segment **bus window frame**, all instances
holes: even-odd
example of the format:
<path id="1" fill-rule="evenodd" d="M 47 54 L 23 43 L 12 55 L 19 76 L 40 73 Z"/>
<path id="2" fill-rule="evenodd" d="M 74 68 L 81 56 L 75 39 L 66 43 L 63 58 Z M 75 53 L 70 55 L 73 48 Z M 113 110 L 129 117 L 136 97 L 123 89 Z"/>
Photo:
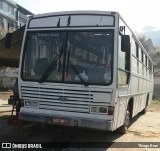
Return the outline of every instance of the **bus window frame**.
<path id="1" fill-rule="evenodd" d="M 23 81 L 29 81 L 38 82 L 37 80 L 33 79 L 24 79 L 23 76 L 24 78 L 23 72 L 24 70 L 25 56 L 27 49 L 26 50 L 27 44 L 29 42 L 26 42 L 27 40 L 28 35 L 31 33 L 44 33 L 48 32 L 46 33 L 53 32 L 67 32 L 65 33 L 74 32 L 72 31 L 77 32 L 95 32 L 97 31 L 102 32 L 102 31 L 106 32 L 108 31 L 112 33 L 112 42 L 111 47 L 112 45 L 111 52 L 111 79 L 109 83 L 95 83 L 97 84 L 93 83 L 89 83 L 89 85 L 94 85 L 107 86 L 112 84 L 113 82 L 113 77 L 114 65 L 113 61 L 114 63 L 114 45 L 115 41 L 114 37 L 115 31 L 114 29 L 83 29 L 67 30 L 60 30 L 62 29 L 57 30 L 53 30 L 49 29 L 50 30 L 43 30 L 27 31 L 25 39 L 24 47 L 23 49 L 22 60 L 21 71 L 20 76 Z M 53 81 L 47 80 L 44 82 L 56 83 L 73 84 L 80 84 L 82 83 L 78 83 L 74 82 L 70 83 L 66 81 Z"/>

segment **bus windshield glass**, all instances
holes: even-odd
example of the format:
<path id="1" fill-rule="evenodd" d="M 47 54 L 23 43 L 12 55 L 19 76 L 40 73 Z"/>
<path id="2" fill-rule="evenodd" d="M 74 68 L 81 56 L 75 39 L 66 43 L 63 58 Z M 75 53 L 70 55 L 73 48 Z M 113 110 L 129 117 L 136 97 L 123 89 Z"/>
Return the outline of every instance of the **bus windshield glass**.
<path id="1" fill-rule="evenodd" d="M 94 85 L 107 85 L 111 84 L 112 80 L 113 56 L 113 30 L 100 30 L 96 31 L 44 31 L 28 32 L 26 38 L 24 49 L 22 64 L 21 76 L 23 80 L 28 81 L 44 82 L 65 83 L 75 84 Z"/>

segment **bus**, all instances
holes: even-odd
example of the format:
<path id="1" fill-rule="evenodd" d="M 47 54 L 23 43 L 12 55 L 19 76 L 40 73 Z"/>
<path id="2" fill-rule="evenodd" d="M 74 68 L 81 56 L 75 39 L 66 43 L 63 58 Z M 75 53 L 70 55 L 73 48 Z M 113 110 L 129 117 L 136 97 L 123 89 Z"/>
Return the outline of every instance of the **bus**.
<path id="1" fill-rule="evenodd" d="M 145 113 L 148 106 L 152 99 L 153 89 L 153 62 L 145 49 L 134 33 L 118 12 L 100 11 L 66 11 L 35 15 L 30 17 L 25 28 L 24 36 L 22 44 L 20 60 L 18 82 L 19 96 L 23 103 L 19 113 L 19 119 L 26 121 L 73 127 L 84 128 L 107 131 L 112 131 L 116 130 L 121 133 L 126 133 L 130 119 L 140 112 Z"/>

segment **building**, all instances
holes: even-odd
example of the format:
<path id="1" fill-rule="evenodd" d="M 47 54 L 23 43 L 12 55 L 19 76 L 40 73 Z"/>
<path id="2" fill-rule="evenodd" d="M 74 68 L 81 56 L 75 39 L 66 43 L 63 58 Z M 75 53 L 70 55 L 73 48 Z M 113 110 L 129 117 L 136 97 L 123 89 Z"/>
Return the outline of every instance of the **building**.
<path id="1" fill-rule="evenodd" d="M 22 26 L 26 23 L 27 19 L 27 15 L 33 15 L 33 13 L 32 13 L 19 5 L 13 1 L 11 0 L 0 0 L 0 27 L 5 29 L 7 31 L 11 32 L 15 31 L 18 27 Z"/>
<path id="2" fill-rule="evenodd" d="M 158 97 L 159 99 L 160 95 L 160 65 L 155 65 L 154 68 L 154 92 L 153 97 L 156 98 Z"/>
<path id="3" fill-rule="evenodd" d="M 33 13 L 32 13 L 16 3 L 14 1 L 10 0 L 0 0 L 0 88 L 11 89 L 13 86 L 18 75 L 18 68 L 7 67 L 8 63 L 9 63 L 12 65 L 16 60 L 19 64 L 19 59 L 23 34 L 24 30 L 24 28 L 20 28 L 18 31 L 17 29 L 21 26 L 25 25 L 27 20 L 27 15 L 33 15 Z M 12 34 L 12 40 L 14 43 L 10 49 L 5 48 L 4 43 L 5 43 L 3 38 L 4 38 L 6 33 L 9 32 L 14 32 L 12 31 L 17 31 Z M 14 42 L 16 39 L 16 43 Z M 14 61 L 12 62 L 10 63 L 10 61 Z"/>
<path id="4" fill-rule="evenodd" d="M 16 14 L 17 10 L 17 6 L 16 3 L 10 0 L 9 1 L 7 0 L 0 0 L 0 26 L 6 29 L 7 31 L 8 27 L 8 22 L 11 27 L 10 26 L 10 30 L 13 30 L 14 31 L 17 24 L 17 18 Z"/>
<path id="5" fill-rule="evenodd" d="M 17 9 L 17 23 L 18 27 L 20 27 L 26 24 L 28 16 L 27 18 L 27 16 L 31 15 L 35 15 L 21 6 L 17 4 L 18 8 Z"/>

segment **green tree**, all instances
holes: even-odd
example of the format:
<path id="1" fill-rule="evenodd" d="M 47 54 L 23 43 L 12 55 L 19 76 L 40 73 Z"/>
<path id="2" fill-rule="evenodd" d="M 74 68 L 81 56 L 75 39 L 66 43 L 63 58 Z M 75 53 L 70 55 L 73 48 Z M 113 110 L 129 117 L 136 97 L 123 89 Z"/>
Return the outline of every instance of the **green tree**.
<path id="1" fill-rule="evenodd" d="M 155 64 L 160 64 L 160 48 L 158 47 L 156 47 L 156 49 L 150 52 L 149 53 L 150 57 L 151 57 Z"/>
<path id="2" fill-rule="evenodd" d="M 143 35 L 138 37 L 140 41 L 146 50 L 145 46 L 145 43 L 147 39 L 147 37 Z"/>
<path id="3" fill-rule="evenodd" d="M 4 38 L 7 32 L 5 29 L 6 28 L 0 27 L 0 40 Z"/>

